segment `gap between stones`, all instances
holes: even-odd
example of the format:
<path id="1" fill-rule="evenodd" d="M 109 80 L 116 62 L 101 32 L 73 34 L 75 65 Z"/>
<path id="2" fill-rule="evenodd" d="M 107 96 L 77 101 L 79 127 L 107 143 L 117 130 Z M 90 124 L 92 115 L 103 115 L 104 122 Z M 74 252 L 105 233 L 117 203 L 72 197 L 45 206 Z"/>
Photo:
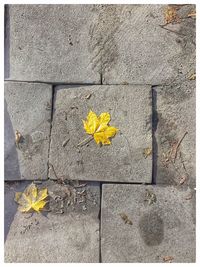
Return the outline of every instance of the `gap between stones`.
<path id="1" fill-rule="evenodd" d="M 157 93 L 155 89 L 156 86 L 152 86 L 152 184 L 156 185 L 157 171 L 157 163 L 158 147 L 156 137 L 156 133 L 158 121 L 157 104 Z"/>
<path id="2" fill-rule="evenodd" d="M 99 263 L 102 263 L 101 247 L 101 215 L 102 199 L 102 184 L 104 183 L 100 182 L 100 199 L 99 204 L 100 202 L 99 209 L 99 217 L 98 215 L 99 219 Z"/>
<path id="3" fill-rule="evenodd" d="M 9 77 L 10 73 L 10 22 L 9 9 L 9 5 L 6 4 L 4 7 L 4 78 Z"/>
<path id="4" fill-rule="evenodd" d="M 51 109 L 51 120 L 50 125 L 49 136 L 49 140 L 48 155 L 47 170 L 47 179 L 50 179 L 48 178 L 49 176 L 49 162 L 50 154 L 51 138 L 52 127 L 53 121 L 53 116 L 54 108 L 55 92 L 55 86 L 52 85 L 52 94 Z"/>

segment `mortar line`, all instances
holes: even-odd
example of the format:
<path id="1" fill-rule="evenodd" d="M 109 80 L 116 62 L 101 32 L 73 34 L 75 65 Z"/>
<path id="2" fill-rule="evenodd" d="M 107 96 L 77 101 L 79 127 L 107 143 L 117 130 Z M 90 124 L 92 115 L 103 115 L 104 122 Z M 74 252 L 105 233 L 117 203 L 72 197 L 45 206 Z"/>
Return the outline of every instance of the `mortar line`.
<path id="1" fill-rule="evenodd" d="M 100 200 L 99 215 L 99 263 L 102 263 L 101 246 L 101 216 L 102 212 L 101 214 L 102 202 L 102 182 L 100 182 Z"/>
<path id="2" fill-rule="evenodd" d="M 10 5 L 6 4 L 4 6 L 4 79 L 8 78 L 10 74 L 10 23 L 9 10 L 9 6 Z"/>
<path id="3" fill-rule="evenodd" d="M 167 86 L 171 84 L 164 84 L 166 83 L 161 84 L 157 84 L 143 83 L 129 83 L 125 84 L 121 83 L 108 83 L 110 84 L 103 83 L 103 73 L 100 73 L 100 83 L 78 83 L 74 82 L 70 83 L 66 82 L 57 82 L 49 81 L 51 82 L 46 81 L 34 80 L 36 81 L 20 80 L 8 79 L 4 79 L 4 82 L 10 82 L 30 83 L 37 83 L 48 84 L 54 86 L 60 85 L 73 86 L 93 86 L 97 85 L 108 86 L 136 86 L 145 85 L 153 87 L 153 88 L 159 86 Z"/>
<path id="4" fill-rule="evenodd" d="M 152 183 L 147 183 L 141 182 L 135 183 L 137 182 L 133 183 L 127 182 L 109 181 L 105 181 L 93 180 L 78 180 L 89 184 L 95 182 L 97 182 L 103 184 L 108 184 L 115 185 L 113 184 L 129 185 L 143 185 L 145 186 L 152 185 Z M 25 179 L 23 180 L 5 180 L 5 182 L 27 182 L 36 181 L 38 180 L 33 180 Z M 46 179 L 42 179 L 44 180 L 40 180 L 40 182 L 44 182 L 48 180 Z M 50 180 L 54 181 L 58 181 L 55 179 L 50 179 Z M 70 180 L 73 181 L 78 181 L 76 180 Z"/>
<path id="5" fill-rule="evenodd" d="M 55 97 L 55 89 L 53 85 L 52 88 L 52 94 L 51 109 L 51 121 L 50 126 L 49 137 L 49 141 L 48 156 L 48 161 L 47 165 L 48 169 L 47 176 L 47 180 L 49 177 L 49 161 L 50 155 L 51 139 L 52 128 L 53 120 L 54 105 Z"/>
<path id="6" fill-rule="evenodd" d="M 157 125 L 158 121 L 157 110 L 157 94 L 154 88 L 154 86 L 152 86 L 152 184 L 156 185 L 157 173 L 157 158 L 158 148 L 156 136 Z"/>
<path id="7" fill-rule="evenodd" d="M 77 86 L 75 85 L 80 86 L 82 86 L 80 85 L 86 86 L 101 85 L 101 83 L 75 83 L 77 82 L 71 83 L 63 82 L 43 81 L 38 80 L 32 81 L 25 80 L 5 79 L 4 82 L 13 82 L 14 84 L 14 82 L 18 83 L 16 82 L 23 83 L 35 83 L 48 84 L 54 86 L 61 85 L 72 86 L 70 85 Z"/>

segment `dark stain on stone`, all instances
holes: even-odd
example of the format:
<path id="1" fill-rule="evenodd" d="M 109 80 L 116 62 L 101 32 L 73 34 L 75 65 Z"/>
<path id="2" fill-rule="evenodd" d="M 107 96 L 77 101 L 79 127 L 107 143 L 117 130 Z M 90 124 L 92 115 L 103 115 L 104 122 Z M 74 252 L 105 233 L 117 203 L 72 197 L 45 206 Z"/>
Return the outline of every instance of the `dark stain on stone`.
<path id="1" fill-rule="evenodd" d="M 122 110 L 124 117 L 127 117 L 127 110 Z"/>
<path id="2" fill-rule="evenodd" d="M 161 184 L 164 184 L 177 186 L 178 184 L 177 174 L 174 169 L 172 169 L 171 165 L 168 167 L 164 167 L 162 162 L 161 161 L 161 156 L 159 162 L 157 169 L 157 182 Z M 178 177 L 180 180 L 180 175 Z"/>
<path id="3" fill-rule="evenodd" d="M 31 135 L 27 134 L 22 136 L 19 145 L 19 149 L 24 153 L 24 157 L 30 159 L 36 154 L 37 154 L 41 151 L 42 147 L 42 142 L 43 144 L 44 139 L 42 139 L 34 140 Z"/>
<path id="4" fill-rule="evenodd" d="M 162 219 L 157 213 L 152 211 L 142 216 L 139 222 L 139 226 L 140 234 L 146 245 L 151 246 L 155 246 L 159 245 L 162 241 L 164 237 L 164 224 Z"/>

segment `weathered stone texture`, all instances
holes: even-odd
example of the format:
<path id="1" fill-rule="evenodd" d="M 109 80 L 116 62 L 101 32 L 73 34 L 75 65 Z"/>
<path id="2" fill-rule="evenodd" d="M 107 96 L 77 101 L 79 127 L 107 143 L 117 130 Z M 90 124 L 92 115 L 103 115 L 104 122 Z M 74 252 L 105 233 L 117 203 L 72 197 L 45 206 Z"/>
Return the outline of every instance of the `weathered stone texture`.
<path id="1" fill-rule="evenodd" d="M 133 86 L 121 85 L 119 86 L 90 86 L 72 87 L 72 86 L 57 88 L 55 100 L 50 149 L 50 161 L 53 165 L 56 173 L 58 177 L 63 177 L 74 180 L 92 180 L 103 181 L 134 182 L 138 183 L 142 182 L 147 183 L 151 183 L 152 167 L 152 156 L 145 157 L 143 154 L 146 147 L 151 149 L 152 141 L 151 115 L 152 111 L 151 100 L 151 86 Z M 90 109 L 99 115 L 103 112 L 108 112 L 112 115 L 110 124 L 118 128 L 119 132 L 112 140 L 112 145 L 100 146 L 96 144 L 94 140 L 80 146 L 77 145 L 88 136 L 83 127 L 82 119 L 85 119 Z M 51 168 L 49 178 L 57 179 Z M 65 140 L 67 140 L 65 147 L 62 145 Z"/>
<path id="2" fill-rule="evenodd" d="M 102 192 L 101 233 L 101 248 L 102 262 L 141 262 L 145 263 L 160 262 L 164 262 L 164 258 L 168 256 L 172 257 L 172 262 L 195 262 L 195 192 L 190 189 L 184 190 L 179 187 L 176 188 L 172 186 L 164 187 L 158 186 L 130 185 L 103 185 Z M 120 213 L 125 213 L 128 219 L 132 221 L 132 225 L 127 223 L 121 218 Z"/>
<path id="3" fill-rule="evenodd" d="M 88 46 L 89 32 L 90 26 L 93 20 L 93 5 L 9 5 L 7 8 L 7 33 L 6 54 L 7 58 L 6 79 L 16 80 L 73 83 L 100 83 L 100 73 L 94 70 L 91 61 L 91 57 Z"/>
<path id="4" fill-rule="evenodd" d="M 99 211 L 99 196 L 100 192 L 98 183 L 89 185 L 87 185 L 85 189 L 88 195 L 92 196 L 95 201 L 87 200 L 85 205 L 86 209 L 82 209 L 82 203 L 78 203 L 74 206 L 66 206 L 64 201 L 64 213 L 59 213 L 59 206 L 67 186 L 57 184 L 51 181 L 48 181 L 39 186 L 42 187 L 47 187 L 50 198 L 49 199 L 49 205 L 45 208 L 51 210 L 51 212 L 45 212 L 30 214 L 23 214 L 13 209 L 13 215 L 6 213 L 5 220 L 5 225 L 9 222 L 10 227 L 5 244 L 5 262 L 38 263 L 57 263 L 78 262 L 82 263 L 99 262 L 99 221 L 98 217 Z M 19 185 L 12 185 L 10 189 L 7 188 L 5 196 L 5 201 L 9 203 L 9 207 L 13 206 L 14 199 L 13 201 L 15 191 L 22 191 L 26 187 L 21 184 Z M 53 195 L 58 198 L 54 200 Z"/>
<path id="5" fill-rule="evenodd" d="M 48 156 L 51 115 L 52 88 L 50 85 L 33 83 L 25 83 L 5 82 L 5 110 L 4 114 L 5 126 L 4 146 L 5 168 L 5 180 L 19 180 L 23 179 L 27 180 L 42 179 L 47 179 L 47 170 Z M 17 146 L 15 142 L 15 131 L 19 131 L 22 136 Z"/>

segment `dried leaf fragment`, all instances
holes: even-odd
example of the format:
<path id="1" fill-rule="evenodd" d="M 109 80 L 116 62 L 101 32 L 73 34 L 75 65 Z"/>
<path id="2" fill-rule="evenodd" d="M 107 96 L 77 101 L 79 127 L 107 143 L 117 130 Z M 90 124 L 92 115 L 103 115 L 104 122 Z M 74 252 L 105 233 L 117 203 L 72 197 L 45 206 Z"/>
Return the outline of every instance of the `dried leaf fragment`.
<path id="1" fill-rule="evenodd" d="M 185 200 L 189 200 L 192 199 L 193 195 L 191 192 L 189 195 L 185 197 Z"/>
<path id="2" fill-rule="evenodd" d="M 177 22 L 179 22 L 179 16 L 177 14 L 177 10 L 178 8 L 174 6 L 169 6 L 165 9 L 164 14 L 166 24 Z"/>
<path id="3" fill-rule="evenodd" d="M 133 225 L 132 221 L 131 221 L 125 213 L 121 213 L 118 215 L 120 215 L 122 219 L 125 223 L 126 224 Z"/>
<path id="4" fill-rule="evenodd" d="M 163 259 L 164 262 L 173 262 L 171 261 L 175 258 L 172 256 L 164 256 Z"/>
<path id="5" fill-rule="evenodd" d="M 90 99 L 90 98 L 92 95 L 92 93 L 89 93 L 85 95 L 80 98 L 84 100 L 85 99 Z"/>
<path id="6" fill-rule="evenodd" d="M 146 189 L 146 197 L 145 201 L 147 201 L 149 205 L 150 205 L 156 202 L 157 200 L 156 195 L 148 189 Z"/>
<path id="7" fill-rule="evenodd" d="M 190 13 L 189 12 L 188 17 L 196 17 L 196 11 Z"/>
<path id="8" fill-rule="evenodd" d="M 43 209 L 47 202 L 43 200 L 46 199 L 48 195 L 47 190 L 47 188 L 46 188 L 39 190 L 38 189 L 34 183 L 32 183 L 23 191 L 25 192 L 16 192 L 14 201 L 15 200 L 19 205 L 18 210 L 22 212 L 36 211 L 38 212 Z"/>
<path id="9" fill-rule="evenodd" d="M 187 78 L 190 80 L 196 80 L 196 73 L 194 73 L 189 77 Z"/>
<path id="10" fill-rule="evenodd" d="M 63 141 L 62 146 L 63 147 L 65 147 L 68 143 L 70 140 L 68 137 L 67 139 Z"/>
<path id="11" fill-rule="evenodd" d="M 68 198 L 70 197 L 72 193 L 71 192 L 70 188 L 69 187 L 65 187 L 64 190 L 64 191 Z"/>
<path id="12" fill-rule="evenodd" d="M 183 175 L 180 180 L 179 183 L 180 185 L 184 184 L 185 180 L 186 182 L 187 177 L 184 175 Z"/>
<path id="13" fill-rule="evenodd" d="M 111 141 L 108 139 L 114 137 L 118 131 L 118 129 L 112 126 L 109 126 L 108 123 L 110 122 L 111 118 L 109 113 L 108 112 L 102 113 L 98 116 L 94 112 L 90 110 L 90 111 L 87 116 L 87 119 L 83 121 L 84 128 L 87 134 L 92 135 L 94 139 L 97 144 L 102 143 L 103 145 L 107 145 L 111 144 Z"/>
<path id="14" fill-rule="evenodd" d="M 143 152 L 144 157 L 146 158 L 152 154 L 152 148 L 148 147 L 149 148 L 145 148 Z"/>
<path id="15" fill-rule="evenodd" d="M 18 147 L 20 142 L 20 141 L 22 137 L 21 133 L 17 130 L 15 132 L 15 142 Z"/>

